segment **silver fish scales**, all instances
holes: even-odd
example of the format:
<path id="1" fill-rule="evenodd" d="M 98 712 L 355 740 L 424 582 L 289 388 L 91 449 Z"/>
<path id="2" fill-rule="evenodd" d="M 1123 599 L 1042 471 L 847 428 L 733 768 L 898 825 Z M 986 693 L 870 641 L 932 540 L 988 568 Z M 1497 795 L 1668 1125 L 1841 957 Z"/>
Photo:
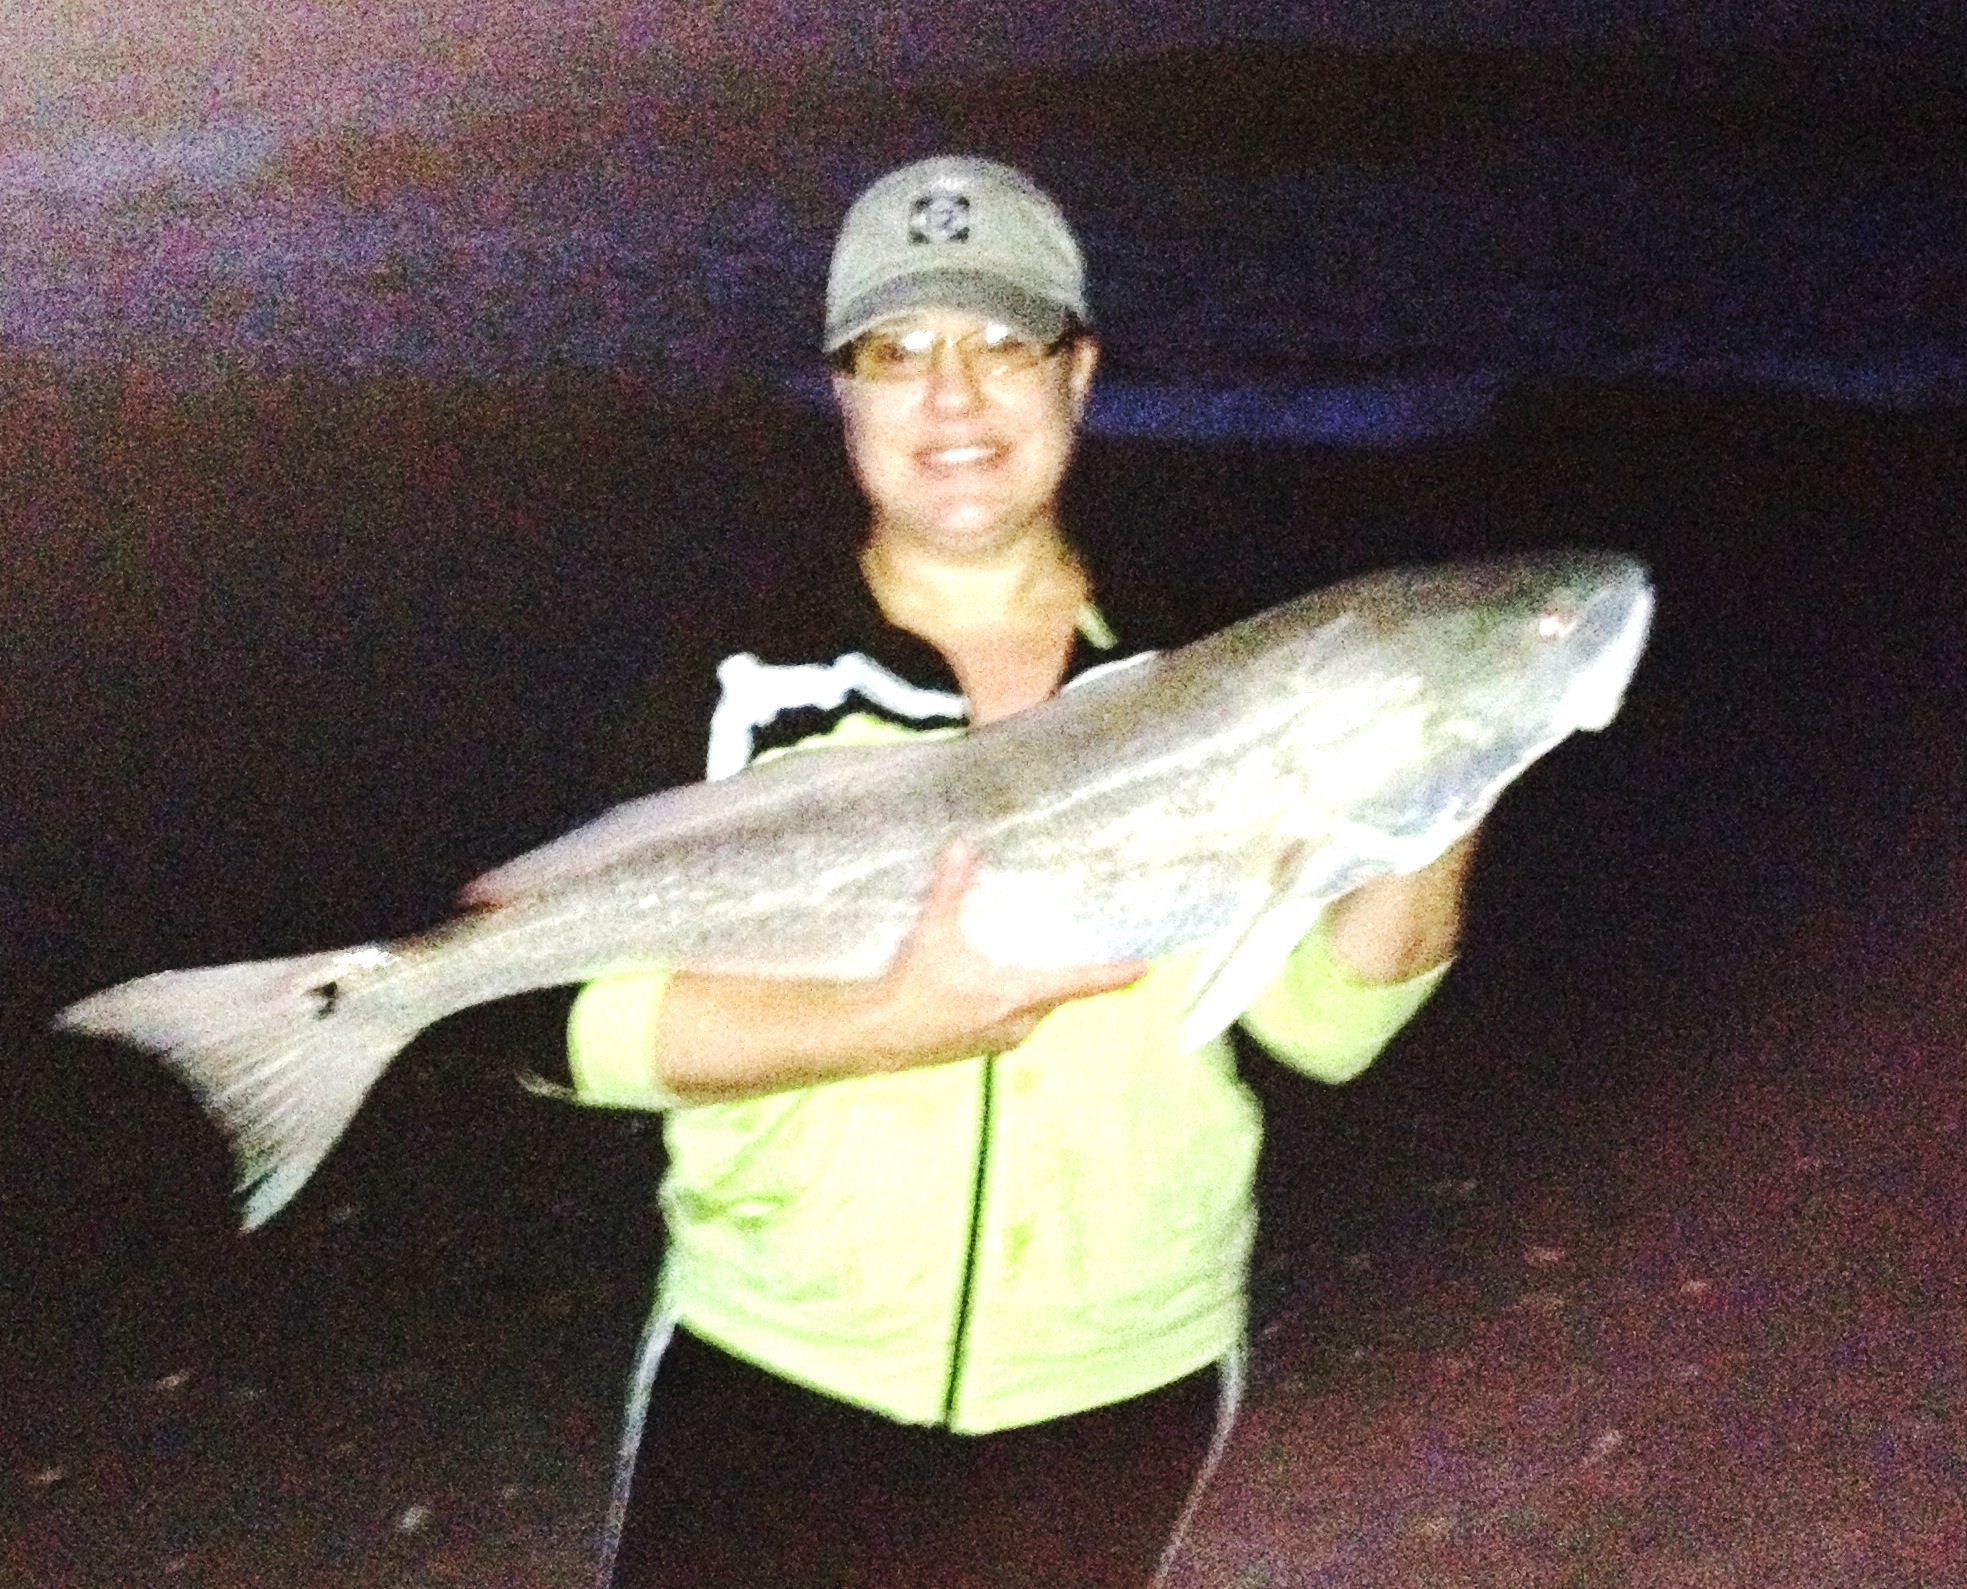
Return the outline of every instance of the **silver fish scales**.
<path id="1" fill-rule="evenodd" d="M 250 1229 L 285 1206 L 333 1146 L 388 1063 L 422 1028 L 458 1010 L 521 992 L 650 964 L 781 976 L 874 977 L 889 963 L 915 919 L 938 854 L 960 836 L 979 854 L 962 925 L 979 950 L 1007 964 L 1067 965 L 1200 951 L 1186 1039 L 1198 1044 L 1235 1019 L 1330 900 L 1372 877 L 1419 868 L 1474 827 L 1513 778 L 1571 732 L 1609 724 L 1645 644 L 1653 593 L 1640 565 L 1612 554 L 1570 553 L 1375 573 L 1302 597 L 1177 651 L 1109 666 L 1038 707 L 960 737 L 790 755 L 725 778 L 635 800 L 481 878 L 465 892 L 475 910 L 418 937 L 286 959 L 152 974 L 93 995 L 61 1012 L 60 1026 L 153 1049 L 191 1086 L 232 1137 Z"/>

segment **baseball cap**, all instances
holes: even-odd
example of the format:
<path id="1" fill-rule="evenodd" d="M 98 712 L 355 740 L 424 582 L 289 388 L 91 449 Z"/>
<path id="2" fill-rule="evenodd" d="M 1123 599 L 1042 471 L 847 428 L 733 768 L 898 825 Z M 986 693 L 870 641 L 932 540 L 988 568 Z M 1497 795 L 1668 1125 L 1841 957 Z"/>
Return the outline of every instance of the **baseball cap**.
<path id="1" fill-rule="evenodd" d="M 1020 172 L 994 161 L 966 156 L 942 156 L 910 164 L 875 181 L 850 207 L 835 245 L 828 277 L 823 348 L 831 354 L 883 318 L 917 307 L 958 308 L 1000 319 L 1042 342 L 1052 342 L 1074 321 L 1088 324 L 1082 253 L 1055 202 Z"/>

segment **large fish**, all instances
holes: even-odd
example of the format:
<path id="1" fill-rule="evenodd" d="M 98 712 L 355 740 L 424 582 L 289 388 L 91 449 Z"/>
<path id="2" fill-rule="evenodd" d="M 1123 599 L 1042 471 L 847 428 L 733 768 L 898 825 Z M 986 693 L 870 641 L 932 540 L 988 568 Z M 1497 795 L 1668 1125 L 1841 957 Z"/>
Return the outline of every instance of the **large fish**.
<path id="1" fill-rule="evenodd" d="M 249 1229 L 277 1213 L 330 1150 L 389 1061 L 421 1029 L 460 1008 L 648 963 L 743 973 L 868 979 L 886 967 L 914 921 L 939 851 L 962 835 L 980 856 L 961 922 L 978 949 L 1007 964 L 1066 965 L 1201 951 L 1185 1037 L 1198 1044 L 1235 1019 L 1330 900 L 1373 877 L 1420 868 L 1472 828 L 1513 778 L 1572 731 L 1610 722 L 1644 644 L 1653 597 L 1643 568 L 1616 555 L 1568 554 L 1378 573 L 1307 595 L 1179 650 L 1107 667 L 1042 705 L 957 738 L 784 756 L 729 777 L 635 800 L 481 878 L 465 892 L 474 910 L 418 937 L 291 958 L 147 975 L 72 1004 L 60 1025 L 157 1050 L 232 1134 Z"/>

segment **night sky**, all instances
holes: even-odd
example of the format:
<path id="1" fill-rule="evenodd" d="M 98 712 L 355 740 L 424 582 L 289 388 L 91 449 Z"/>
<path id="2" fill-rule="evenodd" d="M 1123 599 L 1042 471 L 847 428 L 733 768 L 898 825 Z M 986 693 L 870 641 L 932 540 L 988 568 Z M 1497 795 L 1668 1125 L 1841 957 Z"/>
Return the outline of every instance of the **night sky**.
<path id="1" fill-rule="evenodd" d="M 1958 165 L 1943 154 L 1961 127 L 1944 6 L 1836 4 L 1638 5 L 856 7 L 848 27 L 826 6 L 610 7 L 564 3 L 523 6 L 81 6 L 10 14 L 0 74 L 0 344 L 71 370 L 143 367 L 194 386 L 227 369 L 397 370 L 442 375 L 621 366 L 662 382 L 810 374 L 809 333 L 832 222 L 879 165 L 957 142 L 1033 164 L 1085 226 L 1111 349 L 1158 381 L 1157 347 L 1212 386 L 1207 397 L 1103 388 L 1095 425 L 1162 428 L 1320 434 L 1333 402 L 1389 405 L 1395 435 L 1466 423 L 1522 375 L 1752 377 L 1899 402 L 1967 389 Z M 1186 336 L 1187 282 L 1232 235 L 1240 258 L 1201 307 L 1226 323 Z M 1210 90 L 1176 97 L 1127 62 L 1233 62 Z M 1415 383 L 1390 395 L 1358 392 L 1359 378 L 1394 369 Z"/>
<path id="2" fill-rule="evenodd" d="M 687 98 L 721 68 L 785 75 L 832 75 L 898 85 L 1203 47 L 1311 44 L 1356 48 L 1404 44 L 1662 54 L 1694 73 L 1726 73 L 1737 56 L 1766 57 L 1825 42 L 1861 70 L 1877 51 L 1928 53 L 1961 32 L 1956 9 L 1940 0 L 1565 0 L 1520 4 L 1489 0 L 1333 0 L 1297 5 L 1227 0 L 1202 5 L 976 0 L 836 6 L 803 0 L 660 4 L 575 0 L 507 4 L 437 0 L 407 8 L 369 0 L 258 4 L 234 0 L 82 0 L 58 6 L 12 6 L 0 20 L 0 189 L 17 221 L 22 205 L 101 202 L 174 177 L 194 189 L 233 182 L 337 130 L 413 130 L 429 134 L 530 103 L 574 99 L 632 80 Z"/>

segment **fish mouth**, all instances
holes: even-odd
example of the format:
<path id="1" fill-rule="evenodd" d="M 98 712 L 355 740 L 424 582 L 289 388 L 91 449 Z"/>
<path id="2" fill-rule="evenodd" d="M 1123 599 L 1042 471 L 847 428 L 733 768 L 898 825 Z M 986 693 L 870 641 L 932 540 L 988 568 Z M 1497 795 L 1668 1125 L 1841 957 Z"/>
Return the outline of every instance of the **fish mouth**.
<path id="1" fill-rule="evenodd" d="M 1569 682 L 1556 715 L 1560 725 L 1590 732 L 1605 729 L 1617 714 L 1647 638 L 1655 604 L 1654 592 L 1643 571 L 1634 565 L 1628 578 L 1612 589 L 1598 592 L 1579 612 L 1565 615 L 1568 626 L 1562 638 L 1593 653 L 1590 662 Z"/>

